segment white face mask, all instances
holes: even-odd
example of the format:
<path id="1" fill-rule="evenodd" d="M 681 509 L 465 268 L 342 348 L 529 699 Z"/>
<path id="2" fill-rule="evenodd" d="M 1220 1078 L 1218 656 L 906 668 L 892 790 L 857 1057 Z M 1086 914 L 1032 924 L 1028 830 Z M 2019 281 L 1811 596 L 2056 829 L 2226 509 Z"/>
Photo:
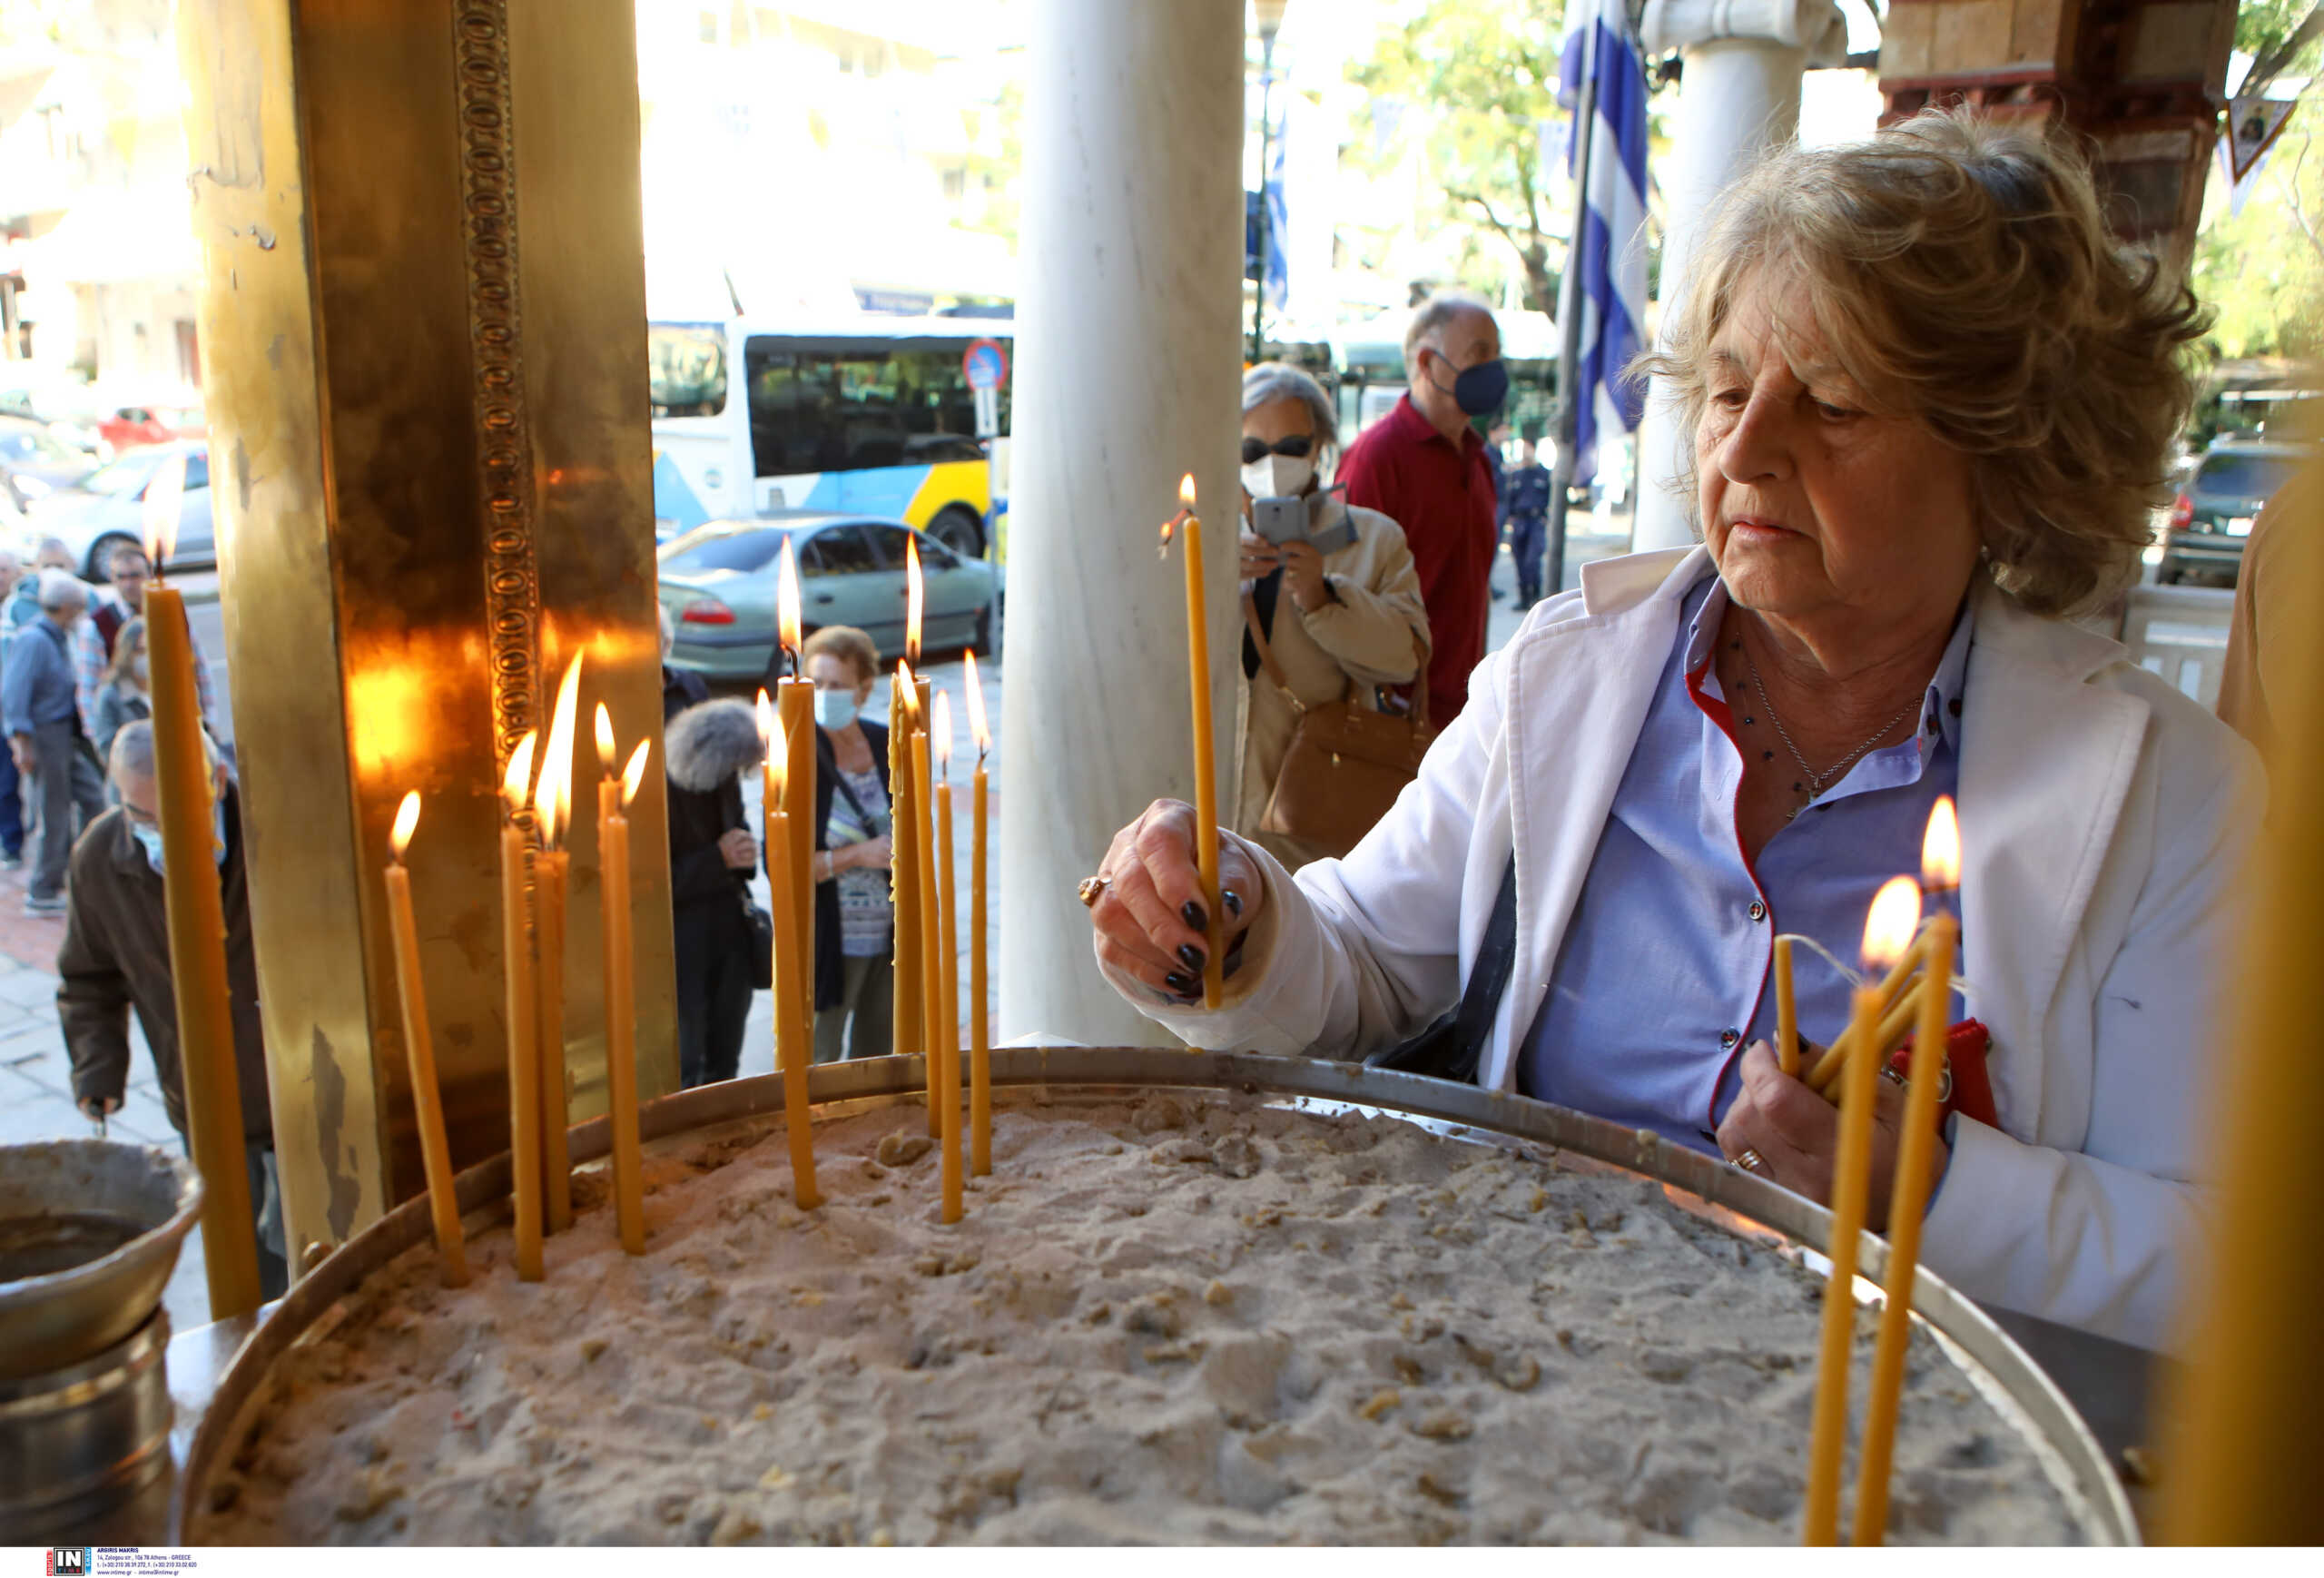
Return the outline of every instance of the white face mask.
<path id="1" fill-rule="evenodd" d="M 1270 454 L 1240 468 L 1244 489 L 1253 498 L 1295 497 L 1302 493 L 1317 472 L 1313 457 L 1295 457 Z"/>

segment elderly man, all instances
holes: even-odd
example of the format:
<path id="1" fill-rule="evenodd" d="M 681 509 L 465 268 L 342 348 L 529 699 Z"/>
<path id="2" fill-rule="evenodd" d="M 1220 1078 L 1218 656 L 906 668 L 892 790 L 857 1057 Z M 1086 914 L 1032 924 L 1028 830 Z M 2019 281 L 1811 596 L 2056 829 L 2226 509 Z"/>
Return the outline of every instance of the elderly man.
<path id="1" fill-rule="evenodd" d="M 0 708 L 15 764 L 29 785 L 38 824 L 38 847 L 25 907 L 26 914 L 60 914 L 66 907 L 62 887 L 77 829 L 103 812 L 103 781 L 82 726 L 70 657 L 72 627 L 86 614 L 89 588 L 65 570 L 47 569 L 39 575 L 39 615 L 11 636 L 0 681 Z"/>
<path id="2" fill-rule="evenodd" d="M 98 593 L 88 616 L 75 630 L 74 656 L 77 703 L 85 730 L 100 738 L 94 714 L 97 695 L 103 687 L 119 631 L 132 620 L 144 617 L 145 590 L 151 579 L 150 561 L 144 550 L 131 542 L 116 543 L 107 558 L 106 568 L 111 579 L 111 589 Z M 206 664 L 198 646 L 192 650 L 199 704 L 206 719 L 213 715 L 212 693 Z"/>
<path id="3" fill-rule="evenodd" d="M 125 725 L 113 744 L 109 772 L 120 804 L 98 816 L 73 852 L 67 931 L 57 958 L 59 1017 L 69 1053 L 74 1099 L 93 1120 L 120 1109 L 130 1060 L 127 1016 L 133 1009 L 152 1054 L 170 1121 L 184 1140 L 187 1122 L 169 949 L 153 742 L 149 721 Z M 219 827 L 218 866 L 226 929 L 227 965 L 251 1202 L 258 1235 L 261 1279 L 267 1297 L 278 1297 L 288 1285 L 237 794 L 213 751 L 212 758 Z"/>
<path id="4" fill-rule="evenodd" d="M 1431 297 L 1417 308 L 1403 340 L 1409 392 L 1350 448 L 1339 468 L 1349 504 L 1382 512 L 1402 526 L 1417 570 L 1433 646 L 1425 680 L 1432 723 L 1441 729 L 1450 725 L 1466 704 L 1470 674 L 1483 656 L 1496 538 L 1494 476 L 1485 443 L 1472 423 L 1502 406 L 1508 385 L 1495 321 L 1483 301 L 1450 291 Z"/>

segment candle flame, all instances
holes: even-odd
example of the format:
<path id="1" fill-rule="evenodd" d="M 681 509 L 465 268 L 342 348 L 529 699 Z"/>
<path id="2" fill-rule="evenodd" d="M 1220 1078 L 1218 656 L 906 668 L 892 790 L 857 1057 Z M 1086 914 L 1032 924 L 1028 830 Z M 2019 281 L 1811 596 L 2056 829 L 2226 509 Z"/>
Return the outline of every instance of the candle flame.
<path id="1" fill-rule="evenodd" d="M 642 784 L 651 749 L 651 738 L 640 741 L 623 773 L 622 781 L 622 804 L 625 810 L 632 804 Z"/>
<path id="2" fill-rule="evenodd" d="M 181 449 L 163 459 L 151 477 L 143 499 L 142 524 L 149 557 L 157 575 L 163 570 L 179 532 L 187 462 L 185 452 Z"/>
<path id="3" fill-rule="evenodd" d="M 1925 838 L 1922 860 L 1922 884 L 1932 893 L 1955 888 L 1959 885 L 1962 858 L 1957 814 L 1951 796 L 1939 796 L 1932 812 Z"/>
<path id="4" fill-rule="evenodd" d="M 966 656 L 965 680 L 965 693 L 970 717 L 970 730 L 980 760 L 990 752 L 991 741 L 975 656 L 972 652 Z"/>
<path id="5" fill-rule="evenodd" d="M 921 658 L 925 596 L 923 576 L 915 537 L 907 539 L 906 588 L 907 592 L 906 650 L 908 661 L 917 663 Z"/>
<path id="6" fill-rule="evenodd" d="M 764 754 L 764 771 L 775 794 L 780 795 L 785 784 L 787 769 L 787 745 L 783 728 L 765 690 L 760 689 L 756 703 L 757 725 Z"/>
<path id="7" fill-rule="evenodd" d="M 1179 517 L 1174 517 L 1164 522 L 1160 529 L 1157 557 L 1167 560 L 1169 548 L 1173 541 Z"/>
<path id="8" fill-rule="evenodd" d="M 537 730 L 528 730 L 511 754 L 504 778 L 502 793 L 507 814 L 513 817 L 521 811 L 527 800 L 531 778 L 531 769 L 538 741 Z"/>
<path id="9" fill-rule="evenodd" d="M 931 737 L 940 774 L 948 776 L 952 744 L 952 732 L 948 693 L 940 690 L 933 695 Z"/>
<path id="10" fill-rule="evenodd" d="M 907 659 L 899 662 L 896 684 L 897 692 L 901 696 L 908 723 L 917 720 L 919 712 L 916 680 L 911 669 L 911 661 Z"/>
<path id="11" fill-rule="evenodd" d="M 420 795 L 417 790 L 407 792 L 401 802 L 391 830 L 391 844 L 397 861 L 402 860 L 408 849 L 419 819 L 420 808 Z"/>
<path id="12" fill-rule="evenodd" d="M 793 539 L 786 536 L 781 551 L 777 593 L 779 641 L 783 649 L 792 655 L 795 665 L 802 642 L 801 593 Z"/>
<path id="13" fill-rule="evenodd" d="M 616 743 L 607 706 L 603 701 L 596 704 L 595 714 L 595 737 L 596 749 L 603 772 L 608 776 L 614 774 L 616 757 Z"/>
<path id="14" fill-rule="evenodd" d="M 1920 917 L 1921 895 L 1918 884 L 1909 876 L 1890 878 L 1878 891 L 1868 913 L 1862 952 L 1863 960 L 1868 967 L 1886 968 L 1894 965 L 1911 948 Z"/>
<path id="15" fill-rule="evenodd" d="M 1183 508 L 1190 513 L 1196 508 L 1196 494 L 1194 477 L 1189 472 L 1182 478 L 1178 496 Z"/>
<path id="16" fill-rule="evenodd" d="M 584 655 L 577 652 L 561 679 L 539 779 L 535 787 L 534 804 L 544 845 L 554 846 L 570 820 L 571 791 L 577 717 L 578 690 Z"/>

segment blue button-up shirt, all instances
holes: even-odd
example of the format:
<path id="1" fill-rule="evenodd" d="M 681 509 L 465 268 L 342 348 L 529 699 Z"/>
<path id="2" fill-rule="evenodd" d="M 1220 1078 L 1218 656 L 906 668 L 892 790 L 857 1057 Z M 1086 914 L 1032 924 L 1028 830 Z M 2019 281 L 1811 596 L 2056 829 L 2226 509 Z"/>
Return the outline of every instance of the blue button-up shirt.
<path id="1" fill-rule="evenodd" d="M 1744 767 L 1710 657 L 1729 600 L 1715 577 L 1689 595 L 1679 633 L 1612 808 L 1556 962 L 1548 994 L 1519 1060 L 1520 1090 L 1718 1154 L 1713 1132 L 1739 1090 L 1739 1056 L 1751 1040 L 1774 1039 L 1773 943 L 1778 931 L 1812 937 L 1842 961 L 1856 961 L 1870 899 L 1883 881 L 1917 870 L 1925 824 L 1937 796 L 1955 794 L 1963 695 L 1972 627 L 1965 607 L 1929 687 L 1914 739 L 1868 754 L 1747 862 L 1740 847 L 1736 808 Z M 1847 1022 L 1850 983 L 1810 949 L 1794 947 L 1795 990 L 1801 1037 L 1827 1043 Z M 1760 710 L 1753 695 L 1736 707 L 1747 718 Z"/>

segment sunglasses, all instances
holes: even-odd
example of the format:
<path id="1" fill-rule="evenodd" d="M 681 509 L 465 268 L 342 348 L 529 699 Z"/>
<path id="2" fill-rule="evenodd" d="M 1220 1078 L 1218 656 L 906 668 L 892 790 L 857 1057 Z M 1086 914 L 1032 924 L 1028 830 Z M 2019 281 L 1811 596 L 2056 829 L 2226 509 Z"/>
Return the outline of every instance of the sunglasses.
<path id="1" fill-rule="evenodd" d="M 1305 458 L 1313 452 L 1315 444 L 1312 435 L 1300 434 L 1284 438 L 1271 446 L 1260 439 L 1246 436 L 1242 441 L 1242 463 L 1247 465 L 1256 463 L 1271 453 L 1291 458 Z"/>

